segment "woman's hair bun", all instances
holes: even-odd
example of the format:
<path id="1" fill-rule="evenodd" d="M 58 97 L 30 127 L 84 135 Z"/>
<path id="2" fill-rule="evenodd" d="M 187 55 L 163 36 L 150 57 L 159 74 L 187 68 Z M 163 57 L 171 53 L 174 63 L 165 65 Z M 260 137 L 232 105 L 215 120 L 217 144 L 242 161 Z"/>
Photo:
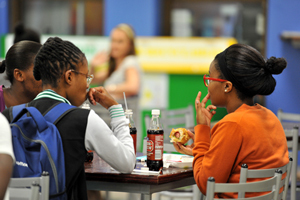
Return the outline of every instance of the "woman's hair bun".
<path id="1" fill-rule="evenodd" d="M 5 60 L 4 60 L 0 62 L 0 73 L 3 73 L 4 72 L 6 68 L 6 64 Z"/>
<path id="2" fill-rule="evenodd" d="M 23 24 L 24 23 L 19 22 L 15 27 L 15 34 L 20 35 L 24 33 L 25 32 L 25 28 Z"/>
<path id="3" fill-rule="evenodd" d="M 278 74 L 282 73 L 282 71 L 286 68 L 287 64 L 287 61 L 283 58 L 270 57 L 266 62 L 266 69 L 272 74 Z"/>

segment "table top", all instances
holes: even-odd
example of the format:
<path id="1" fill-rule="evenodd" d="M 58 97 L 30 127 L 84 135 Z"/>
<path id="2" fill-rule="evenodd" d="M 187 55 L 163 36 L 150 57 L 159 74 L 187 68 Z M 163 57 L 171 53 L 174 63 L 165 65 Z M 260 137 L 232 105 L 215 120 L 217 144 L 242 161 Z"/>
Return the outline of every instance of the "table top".
<path id="1" fill-rule="evenodd" d="M 192 168 L 185 169 L 172 167 L 164 168 L 160 174 L 135 173 L 129 174 L 122 174 L 112 168 L 94 152 L 94 157 L 92 162 L 85 162 L 84 166 L 85 166 L 86 181 L 99 181 L 99 180 L 108 182 L 129 183 L 135 183 L 153 185 L 157 185 L 171 182 L 179 180 L 186 178 L 193 177 L 193 172 Z M 135 168 L 140 168 L 142 165 L 142 163 L 137 163 Z"/>

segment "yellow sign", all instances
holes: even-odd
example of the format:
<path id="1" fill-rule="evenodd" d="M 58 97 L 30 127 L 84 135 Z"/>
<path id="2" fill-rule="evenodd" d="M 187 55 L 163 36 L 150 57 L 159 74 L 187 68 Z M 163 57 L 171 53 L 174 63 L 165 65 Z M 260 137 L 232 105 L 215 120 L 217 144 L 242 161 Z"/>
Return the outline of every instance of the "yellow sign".
<path id="1" fill-rule="evenodd" d="M 224 50 L 229 46 L 238 42 L 233 38 L 219 38 L 197 37 L 184 38 L 182 37 L 136 37 L 136 46 L 137 56 L 142 67 L 145 72 L 147 72 L 177 74 L 204 74 L 208 72 L 209 66 L 216 55 Z M 75 36 L 65 35 L 60 37 L 64 40 L 69 40 L 81 49 L 85 54 L 89 63 L 95 54 L 101 51 L 105 51 L 109 52 L 110 45 L 110 41 L 109 37 L 95 36 Z M 8 34 L 5 39 L 5 45 L 6 53 L 13 43 L 13 34 Z M 41 40 L 43 44 L 52 35 L 42 35 Z"/>
<path id="2" fill-rule="evenodd" d="M 138 58 L 145 72 L 161 72 L 165 73 L 186 74 L 203 74 L 208 72 L 209 66 L 213 60 L 216 55 L 224 50 L 229 46 L 237 42 L 234 38 L 192 38 L 158 37 L 140 37 L 136 39 L 136 46 L 137 50 Z"/>

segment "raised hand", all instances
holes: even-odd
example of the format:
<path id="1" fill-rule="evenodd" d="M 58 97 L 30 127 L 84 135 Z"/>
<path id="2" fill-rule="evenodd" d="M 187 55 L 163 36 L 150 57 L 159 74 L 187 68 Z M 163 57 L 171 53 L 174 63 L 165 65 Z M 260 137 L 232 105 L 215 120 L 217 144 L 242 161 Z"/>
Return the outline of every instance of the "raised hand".
<path id="1" fill-rule="evenodd" d="M 195 101 L 196 115 L 196 120 L 197 124 L 201 124 L 210 126 L 210 123 L 213 116 L 216 113 L 215 108 L 216 110 L 216 106 L 212 105 L 208 105 L 206 108 L 206 104 L 210 96 L 209 92 L 203 99 L 201 103 L 200 101 L 201 93 L 200 91 L 197 96 Z"/>
<path id="2" fill-rule="evenodd" d="M 91 61 L 91 64 L 90 64 L 92 68 L 96 67 L 103 64 L 108 61 L 109 57 L 107 53 L 105 52 L 100 52 L 96 54 Z"/>
<path id="3" fill-rule="evenodd" d="M 88 93 L 87 96 L 91 104 L 96 105 L 96 101 L 97 102 L 103 106 L 103 107 L 107 109 L 113 105 L 117 105 L 118 104 L 114 98 L 104 89 L 105 88 L 101 86 L 99 87 L 91 88 Z"/>

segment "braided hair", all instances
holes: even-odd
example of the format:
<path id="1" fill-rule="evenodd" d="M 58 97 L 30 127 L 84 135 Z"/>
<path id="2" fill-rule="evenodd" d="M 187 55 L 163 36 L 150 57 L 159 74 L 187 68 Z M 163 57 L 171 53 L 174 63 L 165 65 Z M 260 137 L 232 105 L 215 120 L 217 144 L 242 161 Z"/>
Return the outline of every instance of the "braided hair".
<path id="1" fill-rule="evenodd" d="M 65 41 L 58 37 L 50 37 L 44 44 L 38 53 L 35 59 L 34 64 L 34 76 L 36 80 L 42 80 L 43 86 L 48 84 L 55 88 L 58 86 L 58 82 L 61 77 L 66 70 L 72 69 L 76 70 L 76 66 L 80 63 L 82 63 L 86 60 L 85 55 L 81 50 L 72 43 L 68 41 Z"/>
<path id="2" fill-rule="evenodd" d="M 35 57 L 42 45 L 39 43 L 31 41 L 20 41 L 12 46 L 8 51 L 6 54 L 5 60 L 3 60 L 0 64 L 0 73 L 2 73 L 6 70 L 6 79 L 12 84 L 13 84 L 14 76 L 14 70 L 17 69 L 24 71 L 26 71 L 32 66 Z"/>

